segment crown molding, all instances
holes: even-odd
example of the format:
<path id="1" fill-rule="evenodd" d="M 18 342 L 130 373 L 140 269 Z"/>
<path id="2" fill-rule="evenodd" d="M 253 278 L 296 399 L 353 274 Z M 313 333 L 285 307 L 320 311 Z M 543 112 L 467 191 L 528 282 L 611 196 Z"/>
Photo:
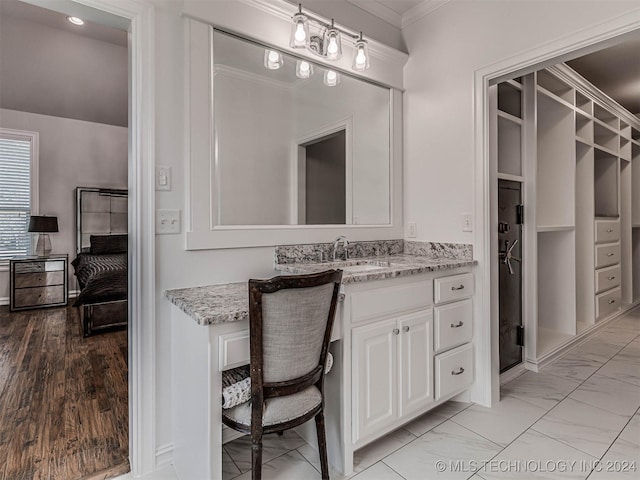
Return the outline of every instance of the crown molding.
<path id="1" fill-rule="evenodd" d="M 403 29 L 415 23 L 451 1 L 452 0 L 423 0 L 423 2 L 412 8 L 403 14 L 400 27 Z"/>
<path id="2" fill-rule="evenodd" d="M 226 75 L 226 76 L 268 86 L 285 91 L 291 91 L 295 88 L 296 84 L 292 84 L 260 75 L 252 72 L 249 72 L 225 65 L 221 64 L 214 64 L 214 72 L 213 70 L 214 77 L 218 75 Z"/>
<path id="3" fill-rule="evenodd" d="M 346 1 L 371 14 L 379 18 L 397 28 L 400 29 L 402 24 L 402 15 L 383 4 L 375 0 L 346 0 Z"/>

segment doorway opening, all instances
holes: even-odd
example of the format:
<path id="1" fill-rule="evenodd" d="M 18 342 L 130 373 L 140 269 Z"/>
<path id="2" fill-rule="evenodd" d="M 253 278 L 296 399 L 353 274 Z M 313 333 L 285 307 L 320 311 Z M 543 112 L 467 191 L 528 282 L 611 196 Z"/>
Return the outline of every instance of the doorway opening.
<path id="1" fill-rule="evenodd" d="M 298 225 L 346 224 L 346 128 L 338 131 L 304 143 L 298 146 Z"/>

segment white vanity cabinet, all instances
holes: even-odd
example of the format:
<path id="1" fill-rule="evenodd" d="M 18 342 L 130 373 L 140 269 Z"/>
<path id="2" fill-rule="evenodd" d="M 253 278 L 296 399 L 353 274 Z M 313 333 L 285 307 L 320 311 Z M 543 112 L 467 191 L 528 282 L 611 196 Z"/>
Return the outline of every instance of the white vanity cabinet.
<path id="1" fill-rule="evenodd" d="M 343 317 L 344 339 L 350 339 L 351 350 L 350 385 L 344 385 L 351 390 L 351 439 L 352 449 L 356 450 L 465 390 L 473 382 L 472 315 L 473 275 L 469 270 L 441 272 L 394 279 L 347 285 Z"/>
<path id="2" fill-rule="evenodd" d="M 384 320 L 354 328 L 352 332 L 353 408 L 353 442 L 357 444 L 361 440 L 375 435 L 391 425 L 397 424 L 403 417 L 423 408 L 433 402 L 432 329 L 433 313 L 431 308 L 392 319 Z"/>

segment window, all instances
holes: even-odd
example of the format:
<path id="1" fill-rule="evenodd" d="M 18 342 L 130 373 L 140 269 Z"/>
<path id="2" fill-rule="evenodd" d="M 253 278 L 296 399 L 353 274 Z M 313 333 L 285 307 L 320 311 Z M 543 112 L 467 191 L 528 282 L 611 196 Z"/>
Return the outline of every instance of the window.
<path id="1" fill-rule="evenodd" d="M 37 206 L 37 193 L 38 189 L 37 176 L 38 142 L 38 134 L 34 132 L 27 132 L 4 129 L 0 129 L 0 262 L 4 262 L 13 256 L 28 255 L 31 251 L 31 235 L 27 231 L 30 214 Z"/>

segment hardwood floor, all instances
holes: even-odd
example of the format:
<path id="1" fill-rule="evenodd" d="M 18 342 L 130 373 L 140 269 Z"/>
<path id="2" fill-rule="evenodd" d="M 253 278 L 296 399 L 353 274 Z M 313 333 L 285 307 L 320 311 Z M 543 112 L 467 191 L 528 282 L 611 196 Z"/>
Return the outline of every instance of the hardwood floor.
<path id="1" fill-rule="evenodd" d="M 83 339 L 79 317 L 76 308 L 45 309 L 9 314 L 7 307 L 0 307 L 0 460 L 0 479 L 13 480 L 70 480 L 108 478 L 129 471 L 128 452 L 127 330 L 122 330 L 102 333 Z"/>

